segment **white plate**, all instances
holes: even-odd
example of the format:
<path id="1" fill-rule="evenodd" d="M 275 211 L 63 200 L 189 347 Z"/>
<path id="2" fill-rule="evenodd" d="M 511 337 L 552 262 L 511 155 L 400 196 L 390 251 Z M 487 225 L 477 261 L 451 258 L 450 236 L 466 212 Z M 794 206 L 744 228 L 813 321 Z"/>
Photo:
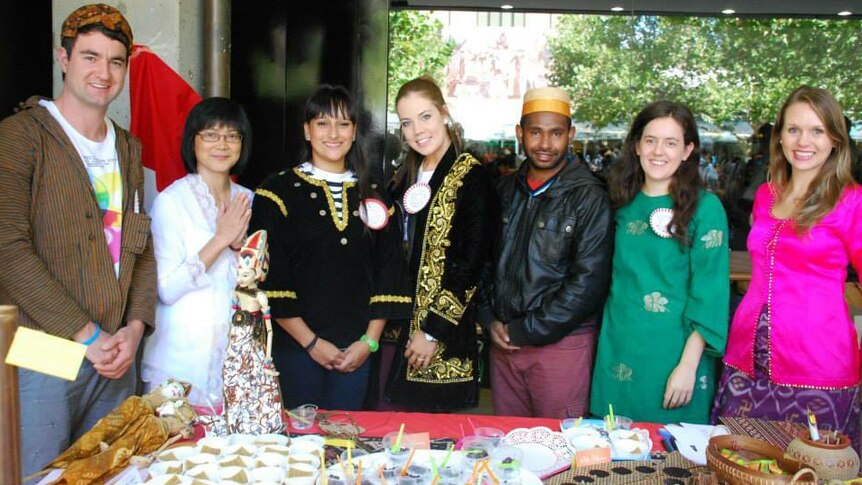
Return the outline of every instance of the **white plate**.
<path id="1" fill-rule="evenodd" d="M 524 455 L 523 460 L 524 467 L 542 479 L 544 479 L 561 472 L 571 467 L 573 455 L 573 451 L 570 447 L 567 437 L 561 433 L 553 431 L 546 427 L 535 427 L 533 428 L 518 428 L 511 431 L 503 438 L 502 445 L 515 447 L 521 449 Z"/>
<path id="2" fill-rule="evenodd" d="M 413 459 L 412 463 L 431 468 L 429 456 L 433 456 L 438 466 L 445 458 L 447 451 L 441 450 L 429 450 L 417 449 Z M 384 463 L 387 459 L 384 452 L 376 452 L 356 458 L 353 461 L 362 461 L 364 471 L 370 466 L 373 471 L 379 463 Z M 526 468 L 521 468 L 521 485 L 542 485 L 541 478 Z M 340 475 L 343 471 L 338 463 L 327 468 L 329 472 L 333 472 Z M 457 450 L 450 456 L 450 460 L 464 459 Z M 526 456 L 524 462 L 526 465 Z"/>

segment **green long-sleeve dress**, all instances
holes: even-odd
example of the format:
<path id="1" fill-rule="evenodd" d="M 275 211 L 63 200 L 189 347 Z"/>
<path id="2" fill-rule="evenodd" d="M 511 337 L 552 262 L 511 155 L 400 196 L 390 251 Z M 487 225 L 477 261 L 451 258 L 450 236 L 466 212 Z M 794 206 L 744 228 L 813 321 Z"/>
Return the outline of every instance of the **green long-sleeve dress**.
<path id="1" fill-rule="evenodd" d="M 701 190 L 698 206 L 689 227 L 691 246 L 683 248 L 676 239 L 660 236 L 650 223 L 651 216 L 656 210 L 667 215 L 673 204 L 670 195 L 651 197 L 641 192 L 627 205 L 617 211 L 615 245 L 611 290 L 605 306 L 593 379 L 590 410 L 594 415 L 603 416 L 608 413 L 608 403 L 613 404 L 615 414 L 628 416 L 637 421 L 707 423 L 715 389 L 716 362 L 725 349 L 728 324 L 729 290 L 729 258 L 726 215 L 717 196 Z M 667 378 L 678 363 L 687 338 L 696 328 L 707 344 L 697 370 L 691 403 L 681 408 L 666 409 L 662 407 Z"/>

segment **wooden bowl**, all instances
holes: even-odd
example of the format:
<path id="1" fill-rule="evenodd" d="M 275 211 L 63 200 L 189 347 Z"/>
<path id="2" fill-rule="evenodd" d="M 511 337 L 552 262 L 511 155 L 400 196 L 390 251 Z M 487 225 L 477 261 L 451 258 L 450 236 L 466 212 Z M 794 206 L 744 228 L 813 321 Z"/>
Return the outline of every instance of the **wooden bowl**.
<path id="1" fill-rule="evenodd" d="M 814 485 L 818 484 L 816 472 L 803 466 L 800 462 L 788 456 L 779 448 L 766 442 L 745 436 L 737 435 L 724 435 L 712 437 L 709 442 L 706 454 L 708 468 L 716 473 L 719 480 L 734 484 L 747 485 L 778 485 L 783 484 Z M 748 459 L 775 459 L 779 467 L 791 475 L 777 475 L 764 473 L 739 465 L 721 455 L 721 449 L 729 449 Z M 807 475 L 811 476 L 803 479 Z"/>

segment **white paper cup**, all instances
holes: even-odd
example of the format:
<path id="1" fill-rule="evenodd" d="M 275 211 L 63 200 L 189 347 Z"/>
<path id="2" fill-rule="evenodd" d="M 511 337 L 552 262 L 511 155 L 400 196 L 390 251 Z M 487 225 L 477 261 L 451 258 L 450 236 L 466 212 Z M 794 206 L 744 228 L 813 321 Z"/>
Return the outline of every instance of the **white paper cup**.
<path id="1" fill-rule="evenodd" d="M 310 465 L 306 463 L 297 463 L 289 466 L 286 475 L 285 483 L 288 485 L 313 485 L 317 479 L 319 474 L 319 468 Z"/>
<path id="2" fill-rule="evenodd" d="M 285 470 L 279 467 L 260 467 L 252 470 L 251 473 L 252 482 L 267 482 L 282 483 L 286 477 Z"/>
<path id="3" fill-rule="evenodd" d="M 320 462 L 319 455 L 308 453 L 296 453 L 290 455 L 287 460 L 289 465 L 304 463 L 308 464 L 316 468 L 320 466 Z"/>
<path id="4" fill-rule="evenodd" d="M 273 445 L 288 445 L 290 440 L 286 435 L 274 434 L 265 434 L 257 436 L 254 439 L 253 444 L 260 446 Z"/>
<path id="5" fill-rule="evenodd" d="M 222 450 L 229 445 L 228 439 L 224 437 L 212 436 L 200 438 L 197 444 L 197 450 L 201 453 L 216 455 L 221 454 Z"/>
<path id="6" fill-rule="evenodd" d="M 208 480 L 218 482 L 221 478 L 220 471 L 221 473 L 221 469 L 216 463 L 208 463 L 195 466 L 185 472 L 186 476 L 193 478 Z"/>
<path id="7" fill-rule="evenodd" d="M 182 473 L 184 465 L 182 461 L 174 460 L 168 461 L 159 461 L 152 464 L 148 467 L 149 474 L 153 477 L 157 476 Z"/>
<path id="8" fill-rule="evenodd" d="M 259 449 L 260 453 L 264 454 L 269 453 L 274 453 L 285 456 L 289 456 L 291 452 L 291 448 L 287 446 L 281 445 L 266 445 Z"/>
<path id="9" fill-rule="evenodd" d="M 258 450 L 256 446 L 250 444 L 246 444 L 233 444 L 226 447 L 222 450 L 222 455 L 226 456 L 229 455 L 238 455 L 250 457 L 256 455 Z"/>
<path id="10" fill-rule="evenodd" d="M 234 466 L 220 468 L 220 480 L 225 481 L 230 481 L 242 484 L 246 484 L 251 482 L 251 471 L 244 467 Z"/>
<path id="11" fill-rule="evenodd" d="M 187 457 L 184 461 L 184 467 L 186 471 L 190 470 L 200 465 L 213 464 L 215 465 L 218 459 L 217 455 L 205 454 L 195 454 Z"/>
<path id="12" fill-rule="evenodd" d="M 198 450 L 193 446 L 182 446 L 166 450 L 157 455 L 157 459 L 160 461 L 184 461 L 187 457 L 198 454 Z"/>
<path id="13" fill-rule="evenodd" d="M 252 468 L 256 465 L 256 461 L 250 457 L 241 455 L 225 455 L 217 461 L 218 465 L 222 467 L 229 467 Z"/>
<path id="14" fill-rule="evenodd" d="M 267 452 L 261 453 L 256 457 L 256 466 L 263 467 L 274 467 L 287 468 L 288 464 L 288 457 L 278 453 Z"/>

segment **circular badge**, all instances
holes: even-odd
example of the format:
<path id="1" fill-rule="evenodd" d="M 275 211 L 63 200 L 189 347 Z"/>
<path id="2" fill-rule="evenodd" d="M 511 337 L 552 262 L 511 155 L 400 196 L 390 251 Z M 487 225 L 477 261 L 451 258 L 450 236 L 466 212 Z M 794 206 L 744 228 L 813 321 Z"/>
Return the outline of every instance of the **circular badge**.
<path id="1" fill-rule="evenodd" d="M 380 200 L 372 198 L 366 198 L 359 204 L 359 217 L 371 230 L 380 230 L 388 225 L 389 215 L 387 206 Z"/>
<path id="2" fill-rule="evenodd" d="M 649 217 L 649 221 L 651 228 L 656 235 L 663 238 L 671 238 L 674 231 L 674 227 L 670 226 L 673 216 L 673 210 L 668 208 L 658 208 L 653 211 Z"/>
<path id="3" fill-rule="evenodd" d="M 416 183 L 409 187 L 406 191 L 403 197 L 404 210 L 410 214 L 414 214 L 422 210 L 428 203 L 431 197 L 431 186 L 425 183 Z"/>

